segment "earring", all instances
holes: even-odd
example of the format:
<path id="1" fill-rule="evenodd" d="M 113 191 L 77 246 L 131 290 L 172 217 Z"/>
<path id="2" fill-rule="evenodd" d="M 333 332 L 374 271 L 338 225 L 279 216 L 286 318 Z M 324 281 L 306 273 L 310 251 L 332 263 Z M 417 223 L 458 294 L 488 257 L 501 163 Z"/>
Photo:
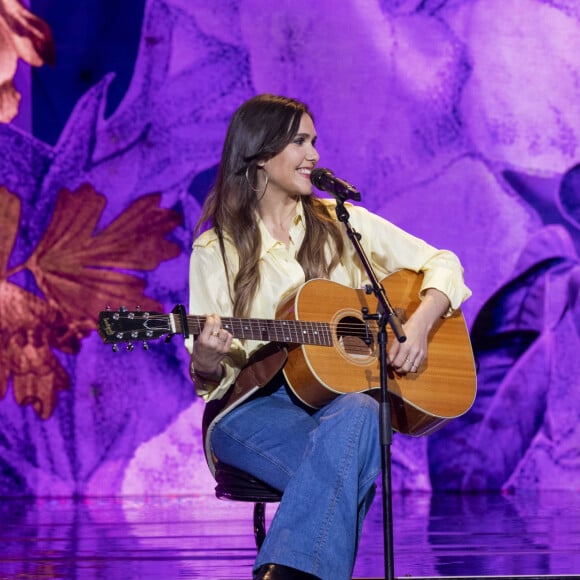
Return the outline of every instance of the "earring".
<path id="1" fill-rule="evenodd" d="M 245 174 L 245 178 L 248 184 L 248 185 L 252 191 L 257 192 L 260 190 L 255 188 L 254 188 L 250 180 L 249 175 L 249 171 L 250 167 L 249 165 L 246 169 Z"/>
<path id="2" fill-rule="evenodd" d="M 257 200 L 258 202 L 262 200 L 266 192 L 269 181 L 269 177 L 267 171 L 262 167 L 258 166 L 257 169 L 262 169 L 265 174 L 265 183 L 264 188 Z M 245 177 L 249 187 L 253 192 L 259 193 L 261 189 L 253 187 L 249 177 L 249 171 L 250 167 L 248 165 L 245 172 Z"/>

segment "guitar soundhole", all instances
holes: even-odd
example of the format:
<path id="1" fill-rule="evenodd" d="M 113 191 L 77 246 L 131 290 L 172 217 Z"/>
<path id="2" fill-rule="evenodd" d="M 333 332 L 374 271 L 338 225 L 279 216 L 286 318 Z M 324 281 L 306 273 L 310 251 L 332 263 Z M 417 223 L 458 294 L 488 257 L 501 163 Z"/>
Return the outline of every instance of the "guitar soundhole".
<path id="1" fill-rule="evenodd" d="M 336 328 L 336 336 L 338 343 L 346 355 L 351 358 L 368 360 L 368 358 L 373 356 L 373 352 L 374 340 L 372 330 L 368 330 L 365 322 L 353 316 L 348 316 L 341 319 Z"/>

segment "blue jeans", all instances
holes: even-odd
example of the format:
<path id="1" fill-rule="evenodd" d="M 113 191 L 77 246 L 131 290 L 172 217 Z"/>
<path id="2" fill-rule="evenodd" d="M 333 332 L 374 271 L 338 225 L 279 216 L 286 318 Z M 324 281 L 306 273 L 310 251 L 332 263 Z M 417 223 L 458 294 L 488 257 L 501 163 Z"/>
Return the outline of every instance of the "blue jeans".
<path id="1" fill-rule="evenodd" d="M 284 493 L 255 563 L 255 569 L 266 563 L 283 564 L 315 575 L 325 580 L 351 579 L 363 520 L 374 496 L 375 482 L 381 466 L 377 401 L 360 392 L 341 395 L 320 410 L 312 410 L 300 403 L 278 375 L 279 381 L 269 393 L 263 392 L 226 415 L 215 427 L 212 437 L 213 449 L 220 461 L 245 470 Z"/>

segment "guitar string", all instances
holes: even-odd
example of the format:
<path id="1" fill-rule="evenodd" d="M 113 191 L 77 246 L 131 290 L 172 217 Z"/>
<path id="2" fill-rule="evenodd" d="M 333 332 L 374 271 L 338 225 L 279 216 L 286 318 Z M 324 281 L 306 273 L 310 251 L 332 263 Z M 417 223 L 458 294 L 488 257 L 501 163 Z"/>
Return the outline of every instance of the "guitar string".
<path id="1" fill-rule="evenodd" d="M 262 328 L 269 325 L 282 325 L 286 324 L 298 326 L 314 325 L 324 327 L 334 328 L 338 327 L 358 329 L 365 326 L 365 322 L 361 320 L 357 323 L 343 322 L 335 323 L 320 321 L 316 321 L 276 319 L 248 319 L 238 318 L 234 319 L 227 317 L 223 317 L 222 321 L 232 326 L 242 326 L 256 328 Z M 169 315 L 151 315 L 145 320 L 160 320 L 167 319 Z M 188 316 L 188 323 L 192 322 L 202 322 L 206 318 L 200 317 Z M 368 326 L 376 326 L 375 321 L 370 321 Z M 132 320 L 136 320 L 134 317 Z"/>

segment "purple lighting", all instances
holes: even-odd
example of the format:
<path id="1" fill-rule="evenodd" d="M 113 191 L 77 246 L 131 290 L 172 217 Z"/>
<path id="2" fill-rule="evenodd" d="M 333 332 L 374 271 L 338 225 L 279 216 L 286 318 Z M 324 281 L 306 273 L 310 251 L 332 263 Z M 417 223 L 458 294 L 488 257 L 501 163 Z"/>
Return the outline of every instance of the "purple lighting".
<path id="1" fill-rule="evenodd" d="M 187 299 L 188 260 L 193 228 L 219 156 L 229 117 L 243 100 L 263 91 L 304 99 L 314 111 L 322 164 L 353 184 L 362 194 L 361 204 L 437 246 L 449 248 L 460 255 L 473 296 L 463 307 L 479 366 L 479 392 L 473 409 L 430 438 L 395 437 L 393 483 L 396 490 L 469 489 L 520 490 L 580 489 L 580 423 L 579 184 L 576 174 L 580 156 L 580 10 L 571 4 L 521 0 L 399 2 L 358 0 L 307 2 L 300 0 L 275 7 L 267 0 L 229 1 L 216 10 L 199 1 L 147 0 L 137 59 L 129 87 L 116 111 L 105 117 L 110 75 L 99 80 L 79 99 L 54 147 L 39 140 L 19 126 L 19 116 L 0 127 L 0 495 L 83 496 L 208 494 L 214 488 L 201 448 L 201 402 L 194 397 L 181 338 L 152 343 L 148 351 L 112 353 L 95 333 L 97 313 L 108 305 L 167 311 Z M 66 214 L 46 260 L 36 259 L 57 218 Z M 60 214 L 63 192 L 68 192 L 69 210 Z M 20 106 L 35 106 L 25 93 Z M 46 406 L 39 411 L 39 392 Z"/>

